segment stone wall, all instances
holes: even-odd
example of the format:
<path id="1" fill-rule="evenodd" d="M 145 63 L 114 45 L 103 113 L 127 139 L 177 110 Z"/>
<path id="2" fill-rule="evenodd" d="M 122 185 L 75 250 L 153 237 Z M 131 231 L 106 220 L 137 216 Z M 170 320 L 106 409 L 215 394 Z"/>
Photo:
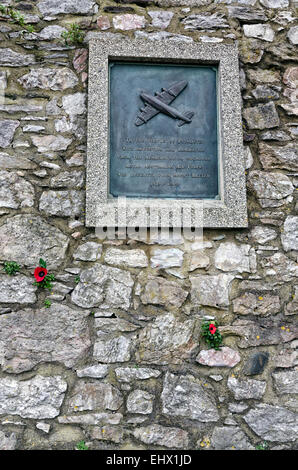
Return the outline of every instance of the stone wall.
<path id="1" fill-rule="evenodd" d="M 0 449 L 74 449 L 78 442 L 84 441 L 89 449 L 254 449 L 259 445 L 275 449 L 294 449 L 297 432 L 297 352 L 297 267 L 296 261 L 298 218 L 295 214 L 297 189 L 297 101 L 298 68 L 295 63 L 298 28 L 295 24 L 295 5 L 289 0 L 219 0 L 212 2 L 208 0 L 26 0 L 19 2 L 4 1 L 24 13 L 27 22 L 34 25 L 36 33 L 21 32 L 20 27 L 3 18 L 0 23 L 0 83 L 4 93 L 0 106 L 0 261 Z M 249 230 L 205 230 L 203 242 L 178 238 L 171 241 L 159 237 L 145 240 L 98 240 L 94 230 L 84 227 L 88 39 L 93 35 L 112 35 L 185 42 L 185 48 L 192 41 L 237 43 L 239 48 L 243 99 L 243 134 L 245 145 L 249 219 Z M 208 349 L 200 335 L 200 325 L 203 317 L 218 319 L 225 346 L 218 352 Z M 57 278 L 50 292 L 33 285 L 33 272 L 41 257 L 47 261 L 49 271 Z M 82 45 L 65 45 L 60 34 L 76 22 L 86 35 Z M 15 261 L 21 265 L 21 271 L 12 277 L 3 271 L 4 261 Z M 45 299 L 50 299 L 51 307 L 45 307 Z"/>

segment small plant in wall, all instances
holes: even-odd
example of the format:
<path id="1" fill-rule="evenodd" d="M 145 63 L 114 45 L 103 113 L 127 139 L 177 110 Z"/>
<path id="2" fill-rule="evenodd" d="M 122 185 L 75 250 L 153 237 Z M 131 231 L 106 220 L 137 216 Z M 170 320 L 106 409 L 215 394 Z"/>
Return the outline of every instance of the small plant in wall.
<path id="1" fill-rule="evenodd" d="M 25 20 L 24 16 L 10 6 L 5 6 L 7 5 L 0 4 L 0 15 L 3 15 L 8 18 L 10 22 L 17 24 L 29 32 L 32 33 L 34 32 L 34 28 L 33 26 L 29 24 L 25 24 Z"/>
<path id="2" fill-rule="evenodd" d="M 50 308 L 51 304 L 51 300 L 49 299 L 45 299 L 44 301 L 44 305 L 46 308 Z"/>
<path id="3" fill-rule="evenodd" d="M 69 29 L 61 34 L 61 36 L 64 40 L 66 45 L 75 44 L 82 44 L 84 40 L 84 33 L 80 28 L 79 24 L 73 23 L 72 22 Z"/>
<path id="4" fill-rule="evenodd" d="M 36 280 L 33 285 L 36 285 L 45 289 L 47 289 L 51 290 L 52 288 L 52 281 L 55 281 L 55 276 L 52 274 L 48 274 L 46 262 L 41 258 L 39 261 L 39 266 L 35 268 L 34 272 L 34 276 Z"/>
<path id="5" fill-rule="evenodd" d="M 269 450 L 269 446 L 267 442 L 265 441 L 262 443 L 258 443 L 260 444 L 256 445 L 256 450 Z"/>
<path id="6" fill-rule="evenodd" d="M 219 331 L 218 326 L 218 322 L 215 320 L 205 320 L 202 322 L 201 329 L 202 335 L 204 338 L 207 344 L 212 348 L 216 350 L 219 350 L 222 343 L 222 336 Z"/>
<path id="7" fill-rule="evenodd" d="M 14 275 L 18 272 L 20 271 L 20 266 L 14 261 L 6 261 L 4 264 L 4 271 L 9 275 Z"/>
<path id="8" fill-rule="evenodd" d="M 86 446 L 85 441 L 81 441 L 77 443 L 76 446 L 76 450 L 88 450 L 90 449 Z"/>

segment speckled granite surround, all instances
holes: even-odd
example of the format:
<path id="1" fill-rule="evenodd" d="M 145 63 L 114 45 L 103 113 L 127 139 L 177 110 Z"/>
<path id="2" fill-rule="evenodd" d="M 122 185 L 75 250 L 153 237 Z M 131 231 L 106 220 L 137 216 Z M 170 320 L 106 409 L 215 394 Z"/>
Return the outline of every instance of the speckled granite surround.
<path id="1" fill-rule="evenodd" d="M 149 226 L 149 208 L 158 211 L 170 211 L 169 226 L 176 227 L 181 225 L 180 209 L 185 208 L 190 211 L 189 224 L 194 227 L 198 225 L 210 228 L 229 227 L 247 227 L 246 195 L 244 165 L 240 92 L 237 48 L 233 45 L 221 44 L 188 44 L 176 42 L 134 40 L 128 39 L 94 38 L 89 41 L 90 52 L 89 67 L 88 129 L 87 171 L 86 226 L 124 226 L 118 219 L 117 199 L 108 197 L 108 177 L 109 159 L 108 136 L 108 100 L 109 96 L 108 85 L 108 67 L 109 59 L 127 61 L 132 59 L 142 61 L 159 60 L 172 63 L 219 64 L 219 133 L 220 137 L 219 164 L 220 200 L 168 199 L 127 199 L 127 226 Z M 116 213 L 116 218 L 109 215 Z M 157 223 L 161 225 L 160 216 Z"/>

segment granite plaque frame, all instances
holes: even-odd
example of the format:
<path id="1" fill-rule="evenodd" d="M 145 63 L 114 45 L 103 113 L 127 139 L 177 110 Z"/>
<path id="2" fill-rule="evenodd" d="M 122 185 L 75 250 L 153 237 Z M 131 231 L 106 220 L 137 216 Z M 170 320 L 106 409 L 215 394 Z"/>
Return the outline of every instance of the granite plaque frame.
<path id="1" fill-rule="evenodd" d="M 238 58 L 238 51 L 234 45 L 185 43 L 181 42 L 116 39 L 107 38 L 90 39 L 89 73 L 88 118 L 86 208 L 86 226 L 123 226 L 123 209 L 125 213 L 125 226 L 165 226 L 160 217 L 163 212 L 169 212 L 167 227 L 181 226 L 181 217 L 176 217 L 184 210 L 190 214 L 182 226 L 196 226 L 198 219 L 195 215 L 201 213 L 200 226 L 213 228 L 222 227 L 247 227 L 247 213 Z M 126 195 L 125 207 L 119 210 L 119 200 Z M 154 222 L 149 212 L 156 214 Z"/>

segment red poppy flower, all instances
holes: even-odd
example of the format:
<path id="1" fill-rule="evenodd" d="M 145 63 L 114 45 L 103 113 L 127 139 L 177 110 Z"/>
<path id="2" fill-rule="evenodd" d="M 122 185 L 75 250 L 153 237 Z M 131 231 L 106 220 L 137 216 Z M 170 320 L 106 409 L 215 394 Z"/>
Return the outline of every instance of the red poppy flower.
<path id="1" fill-rule="evenodd" d="M 215 325 L 214 324 L 210 324 L 209 326 L 209 330 L 211 334 L 214 334 L 215 333 L 217 329 Z"/>
<path id="2" fill-rule="evenodd" d="M 42 282 L 47 274 L 47 268 L 37 267 L 34 272 L 34 276 L 37 282 Z"/>

